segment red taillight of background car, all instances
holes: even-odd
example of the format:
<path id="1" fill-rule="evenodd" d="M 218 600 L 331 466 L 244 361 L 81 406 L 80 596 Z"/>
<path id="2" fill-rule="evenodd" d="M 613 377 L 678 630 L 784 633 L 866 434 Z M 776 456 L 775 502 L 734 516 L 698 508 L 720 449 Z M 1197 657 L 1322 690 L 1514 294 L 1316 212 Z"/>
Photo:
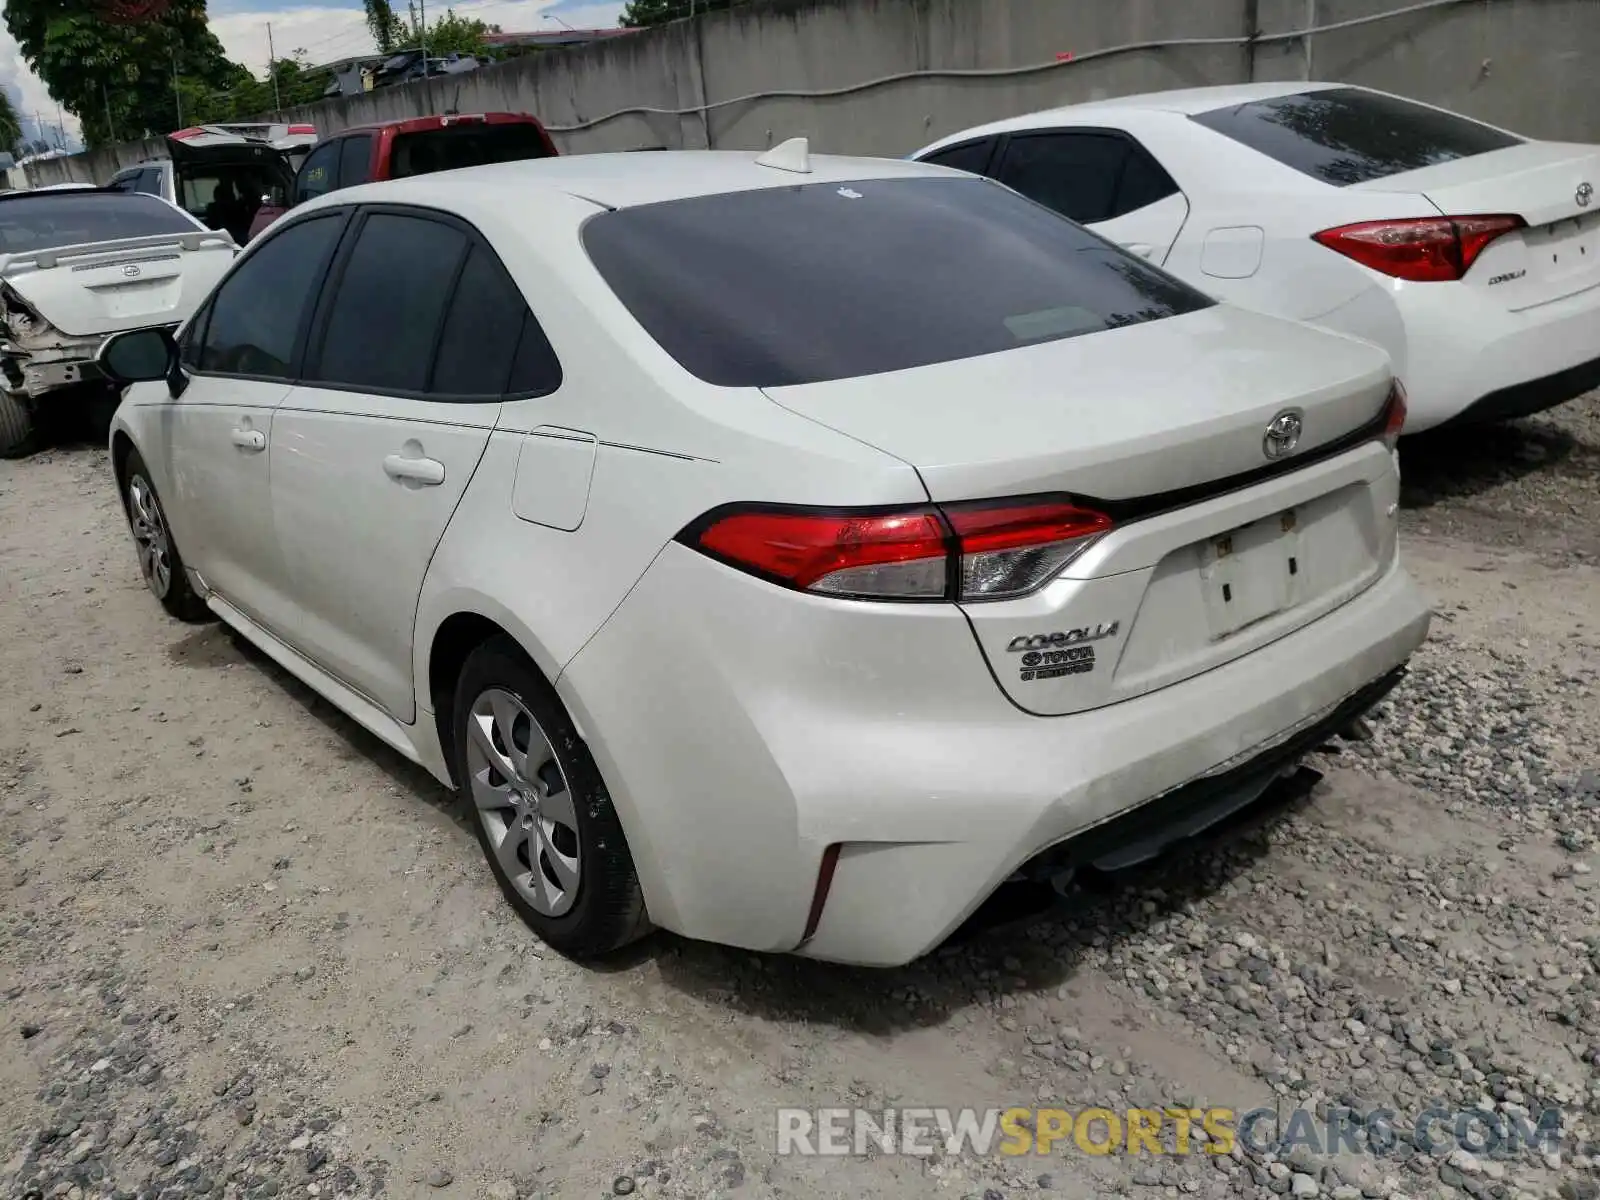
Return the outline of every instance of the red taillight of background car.
<path id="1" fill-rule="evenodd" d="M 942 506 L 925 506 L 885 512 L 858 512 L 752 506 L 721 510 L 687 530 L 679 539 L 728 564 L 799 590 L 844 598 L 896 601 L 981 601 L 1021 596 L 1043 585 L 1113 525 L 1110 518 L 1056 496 Z"/>
<path id="2" fill-rule="evenodd" d="M 1524 219 L 1515 215 L 1487 215 L 1479 216 L 1403 219 L 1362 222 L 1329 229 L 1312 235 L 1318 243 L 1372 269 L 1395 278 L 1418 282 L 1460 281 L 1484 249 L 1499 237 L 1526 226 Z"/>
<path id="3" fill-rule="evenodd" d="M 1386 403 L 1382 411 L 1383 421 L 1382 439 L 1392 450 L 1396 447 L 1402 433 L 1407 415 L 1407 397 L 1403 384 L 1396 378 L 1392 384 Z"/>

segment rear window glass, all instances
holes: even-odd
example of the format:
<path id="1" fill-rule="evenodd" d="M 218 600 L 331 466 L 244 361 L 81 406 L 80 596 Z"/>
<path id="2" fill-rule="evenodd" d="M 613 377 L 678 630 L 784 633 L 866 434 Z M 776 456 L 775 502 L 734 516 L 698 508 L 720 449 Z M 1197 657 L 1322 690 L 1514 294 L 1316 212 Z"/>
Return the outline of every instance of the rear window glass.
<path id="1" fill-rule="evenodd" d="M 1006 189 L 976 178 L 924 178 L 799 185 L 657 203 L 596 216 L 585 225 L 583 242 L 598 271 L 645 329 L 686 369 L 707 382 L 724 386 L 781 386 L 863 376 L 997 352 L 1195 311 L 1213 303 L 1192 288 L 1056 214 Z"/>
<path id="2" fill-rule="evenodd" d="M 1336 88 L 1282 96 L 1196 114 L 1192 119 L 1287 166 L 1335 186 L 1347 186 L 1518 145 L 1519 138 L 1468 119 L 1394 97 L 1351 88 Z"/>
<path id="3" fill-rule="evenodd" d="M 530 123 L 468 124 L 396 135 L 391 148 L 391 178 L 398 178 L 501 162 L 546 157 L 548 152 L 538 127 Z"/>
<path id="4" fill-rule="evenodd" d="M 0 201 L 0 254 L 46 250 L 94 242 L 163 234 L 196 232 L 197 224 L 163 200 L 141 193 L 60 192 L 13 197 Z"/>

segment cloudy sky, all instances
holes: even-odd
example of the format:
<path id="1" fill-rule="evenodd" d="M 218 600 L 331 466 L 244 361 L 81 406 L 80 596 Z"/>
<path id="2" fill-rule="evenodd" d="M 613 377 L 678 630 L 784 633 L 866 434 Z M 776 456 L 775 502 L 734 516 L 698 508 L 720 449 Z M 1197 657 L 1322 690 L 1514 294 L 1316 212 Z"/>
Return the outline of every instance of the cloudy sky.
<path id="1" fill-rule="evenodd" d="M 210 0 L 211 26 L 223 44 L 229 57 L 262 74 L 268 59 L 268 27 L 270 23 L 273 47 L 279 55 L 302 52 L 313 64 L 375 50 L 366 28 L 362 0 Z M 567 23 L 579 29 L 615 25 L 622 0 L 460 0 L 452 6 L 458 15 L 476 17 L 507 31 L 550 30 Z M 25 116 L 37 109 L 47 125 L 56 123 L 57 106 L 40 80 L 30 71 L 13 39 L 0 23 L 0 82 L 15 84 L 21 92 Z M 77 136 L 77 121 L 67 112 L 63 118 L 68 135 Z M 429 10 L 442 12 L 446 6 L 441 2 L 436 10 L 430 3 Z"/>

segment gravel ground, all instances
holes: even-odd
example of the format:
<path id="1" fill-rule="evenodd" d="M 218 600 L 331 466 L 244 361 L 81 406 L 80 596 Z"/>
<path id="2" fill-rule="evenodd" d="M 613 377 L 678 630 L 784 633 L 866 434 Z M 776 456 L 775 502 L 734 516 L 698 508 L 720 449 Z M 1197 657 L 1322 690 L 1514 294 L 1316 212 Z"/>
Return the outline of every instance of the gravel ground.
<path id="1" fill-rule="evenodd" d="M 602 970 L 582 970 L 544 951 L 507 912 L 443 791 L 221 628 L 171 624 L 140 586 L 102 452 L 68 448 L 0 466 L 0 807 L 0 1196 L 144 1200 L 269 1196 L 708 1197 L 1314 1196 L 1595 1200 L 1600 1193 L 1600 923 L 1594 849 L 1600 830 L 1600 397 L 1515 426 L 1417 442 L 1405 450 L 1407 555 L 1439 608 L 1434 637 L 1371 724 L 1371 736 L 1316 756 L 1324 779 L 1307 800 L 1230 842 L 1080 895 L 1056 912 L 975 931 L 902 971 L 866 972 L 718 949 L 657 934 Z M 1470 1151 L 1396 1143 L 1388 1153 L 1089 1156 L 1070 1148 L 1048 1158 L 775 1157 L 774 1112 L 779 1105 L 1034 1105 L 1350 1109 L 1478 1109 L 1487 1119 L 1560 1109 L 1560 1148 Z"/>

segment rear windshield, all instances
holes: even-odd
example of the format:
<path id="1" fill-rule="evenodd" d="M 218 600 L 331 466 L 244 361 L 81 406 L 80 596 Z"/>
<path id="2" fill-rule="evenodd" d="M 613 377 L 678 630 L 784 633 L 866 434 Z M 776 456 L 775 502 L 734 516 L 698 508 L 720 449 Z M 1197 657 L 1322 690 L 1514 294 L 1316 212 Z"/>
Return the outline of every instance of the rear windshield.
<path id="1" fill-rule="evenodd" d="M 1196 114 L 1192 119 L 1287 166 L 1335 186 L 1347 186 L 1518 145 L 1521 139 L 1471 120 L 1394 97 L 1352 88 L 1336 88 L 1282 96 Z"/>
<path id="2" fill-rule="evenodd" d="M 783 386 L 870 375 L 987 354 L 1196 311 L 1213 303 L 1200 293 L 1049 210 L 991 182 L 973 178 L 922 178 L 799 185 L 658 203 L 595 216 L 584 227 L 583 242 L 598 271 L 645 329 L 686 369 L 707 382 L 724 386 Z"/>
<path id="3" fill-rule="evenodd" d="M 530 123 L 456 125 L 397 135 L 391 149 L 391 178 L 399 178 L 488 164 L 546 157 L 549 152 L 537 126 Z"/>
<path id="4" fill-rule="evenodd" d="M 14 253 L 53 249 L 87 243 L 162 234 L 191 233 L 197 230 L 195 222 L 159 198 L 143 194 L 63 191 L 9 197 L 0 202 L 0 253 Z"/>

